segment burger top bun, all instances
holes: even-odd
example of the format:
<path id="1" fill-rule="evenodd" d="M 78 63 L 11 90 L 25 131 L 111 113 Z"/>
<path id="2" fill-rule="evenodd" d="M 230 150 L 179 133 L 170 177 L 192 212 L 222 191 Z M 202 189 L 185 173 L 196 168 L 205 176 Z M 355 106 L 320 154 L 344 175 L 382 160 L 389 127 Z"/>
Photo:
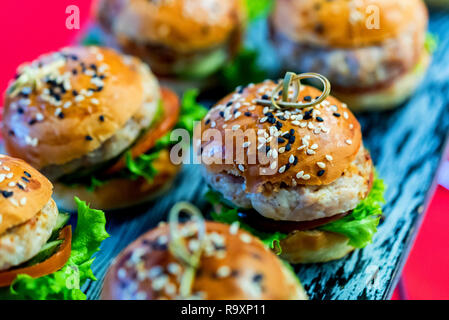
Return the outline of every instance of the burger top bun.
<path id="1" fill-rule="evenodd" d="M 10 157 L 4 155 L 0 155 L 0 234 L 11 228 L 21 224 L 33 218 L 45 205 L 51 198 L 53 187 L 49 180 L 25 162 L 21 160 Z"/>
<path id="2" fill-rule="evenodd" d="M 191 292 L 192 297 L 210 300 L 270 299 L 305 299 L 306 296 L 298 280 L 285 268 L 280 260 L 256 238 L 246 232 L 230 226 L 213 222 L 206 222 L 206 242 L 200 261 L 199 267 L 196 271 Z M 179 282 L 184 272 L 184 267 L 171 253 L 168 249 L 169 237 L 169 226 L 164 224 L 143 235 L 130 245 L 118 256 L 106 275 L 101 295 L 102 299 L 179 299 Z M 191 228 L 196 225 L 190 223 L 181 225 L 180 232 L 188 234 L 192 230 L 195 235 L 197 230 Z M 187 237 L 187 243 L 189 247 L 193 247 L 197 237 Z"/>
<path id="3" fill-rule="evenodd" d="M 142 107 L 144 100 L 148 101 L 148 96 L 144 91 L 142 71 L 143 64 L 137 59 L 121 55 L 110 49 L 94 47 L 73 47 L 63 49 L 59 52 L 46 54 L 29 64 L 24 64 L 18 68 L 18 78 L 11 83 L 5 96 L 3 123 L 3 133 L 6 149 L 9 154 L 22 158 L 38 169 L 50 164 L 63 164 L 80 157 L 96 149 L 119 129 Z"/>
<path id="4" fill-rule="evenodd" d="M 257 103 L 255 99 L 270 99 L 272 91 L 277 86 L 271 81 L 266 81 L 260 84 L 238 89 L 224 98 L 210 110 L 201 124 L 202 136 L 202 163 L 213 172 L 224 172 L 244 178 L 246 190 L 253 193 L 261 191 L 264 184 L 269 183 L 273 185 L 284 184 L 288 186 L 305 185 L 327 185 L 339 178 L 355 157 L 360 148 L 362 141 L 360 124 L 344 103 L 331 96 L 318 105 L 302 109 L 277 109 Z M 299 102 L 311 101 L 320 96 L 322 92 L 313 87 L 302 85 L 298 98 Z M 230 143 L 233 135 L 235 136 L 234 143 Z M 220 135 L 215 138 L 210 138 L 217 133 Z"/>
<path id="5" fill-rule="evenodd" d="M 412 29 L 421 29 L 424 33 L 427 27 L 428 15 L 426 6 L 422 0 L 356 0 L 352 1 L 344 0 L 277 0 L 272 19 L 275 28 L 293 40 L 324 46 L 337 47 L 354 47 L 374 45 L 387 39 L 393 38 Z"/>
<path id="6" fill-rule="evenodd" d="M 240 28 L 244 20 L 244 13 L 241 0 L 163 0 L 159 1 L 137 0 L 103 0 L 98 4 L 97 13 L 100 23 L 110 32 L 118 38 L 119 42 L 121 38 L 130 39 L 142 43 L 162 44 L 182 52 L 200 50 L 221 44 L 227 40 L 232 32 Z"/>

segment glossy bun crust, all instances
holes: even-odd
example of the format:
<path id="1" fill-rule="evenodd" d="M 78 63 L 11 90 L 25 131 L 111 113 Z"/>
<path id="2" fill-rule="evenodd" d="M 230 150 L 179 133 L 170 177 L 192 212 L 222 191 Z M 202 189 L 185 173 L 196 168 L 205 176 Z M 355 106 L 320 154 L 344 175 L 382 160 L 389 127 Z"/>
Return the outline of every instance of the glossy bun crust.
<path id="1" fill-rule="evenodd" d="M 244 19 L 242 4 L 240 0 L 198 0 L 194 1 L 188 0 L 165 0 L 159 1 L 137 0 L 102 0 L 98 5 L 97 12 L 98 20 L 107 31 L 116 37 L 119 43 L 125 44 L 129 41 L 144 43 L 158 44 L 169 47 L 181 52 L 185 52 L 199 50 L 220 45 L 228 40 L 232 33 L 239 29 Z"/>
<path id="2" fill-rule="evenodd" d="M 330 96 L 322 104 L 306 109 L 291 109 L 287 112 L 273 111 L 252 101 L 270 95 L 275 86 L 273 82 L 267 81 L 230 94 L 213 107 L 201 124 L 202 136 L 202 159 L 207 169 L 213 172 L 222 172 L 244 177 L 246 190 L 250 192 L 260 192 L 261 187 L 267 183 L 291 186 L 302 185 L 327 185 L 339 178 L 355 157 L 362 143 L 360 124 L 345 104 Z M 311 86 L 303 86 L 298 101 L 318 98 L 322 92 Z M 234 154 L 234 162 L 227 153 L 226 136 L 233 135 L 240 137 L 233 144 L 237 150 Z M 249 129 L 255 132 L 251 138 L 244 138 L 252 143 L 248 148 L 242 148 L 243 135 Z M 267 151 L 265 141 L 272 139 L 279 141 L 275 152 L 272 148 Z M 218 130 L 223 139 L 212 140 L 204 134 Z M 250 164 L 248 154 L 258 153 L 256 164 Z M 266 152 L 270 163 L 261 163 L 261 152 Z M 240 154 L 244 155 L 244 163 L 238 162 Z M 270 112 L 275 119 L 270 121 L 267 116 Z M 276 162 L 276 168 L 270 171 L 272 162 Z M 280 126 L 280 130 L 273 130 L 275 126 Z M 221 157 L 218 150 L 222 150 Z"/>
<path id="3" fill-rule="evenodd" d="M 197 297 L 209 300 L 262 299 L 306 299 L 307 297 L 300 283 L 290 271 L 286 269 L 282 262 L 257 239 L 241 229 L 231 234 L 231 228 L 227 225 L 210 222 L 206 222 L 206 229 L 208 240 L 193 286 L 192 294 Z M 106 275 L 101 295 L 102 299 L 176 299 L 179 287 L 178 277 L 182 274 L 183 268 L 167 249 L 167 237 L 169 233 L 168 225 L 164 224 L 143 235 L 128 247 L 118 256 Z"/>
<path id="4" fill-rule="evenodd" d="M 356 1 L 340 0 L 277 0 L 272 17 L 272 21 L 275 28 L 286 35 L 291 39 L 300 42 L 333 47 L 354 47 L 374 45 L 399 35 L 408 29 L 410 25 L 419 26 L 424 30 L 427 23 L 428 15 L 426 7 L 422 0 L 360 0 Z M 375 27 L 378 21 L 380 27 Z"/>
<path id="5" fill-rule="evenodd" d="M 32 88 L 33 82 L 26 83 L 17 95 L 6 94 L 3 117 L 3 135 L 7 152 L 12 155 L 22 158 L 36 168 L 42 168 L 51 164 L 63 164 L 80 157 L 98 148 L 130 119 L 142 106 L 147 97 L 144 91 L 140 69 L 143 65 L 139 60 L 121 55 L 110 49 L 93 47 L 74 47 L 64 49 L 56 53 L 43 55 L 31 64 L 29 72 L 32 79 L 42 68 L 50 68 L 51 79 L 45 81 L 44 75 L 36 83 L 36 87 Z M 19 76 L 26 72 L 22 65 L 18 70 Z M 9 87 L 10 91 L 14 83 Z"/>
<path id="6" fill-rule="evenodd" d="M 0 234 L 11 228 L 19 225 L 29 220 L 38 214 L 49 201 L 53 191 L 53 185 L 43 175 L 22 160 L 13 158 L 8 156 L 0 155 Z"/>

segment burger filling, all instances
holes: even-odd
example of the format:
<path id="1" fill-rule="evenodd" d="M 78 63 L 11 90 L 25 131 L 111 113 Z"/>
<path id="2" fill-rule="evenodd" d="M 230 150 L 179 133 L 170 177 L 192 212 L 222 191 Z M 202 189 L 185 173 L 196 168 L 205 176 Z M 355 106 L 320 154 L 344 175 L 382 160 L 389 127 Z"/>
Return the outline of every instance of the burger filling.
<path id="1" fill-rule="evenodd" d="M 153 147 L 136 157 L 131 156 L 131 150 L 141 141 L 146 138 L 146 134 L 152 130 L 157 130 L 159 126 L 165 118 L 177 116 L 165 111 L 164 101 L 160 100 L 156 111 L 149 127 L 141 130 L 138 137 L 122 152 L 112 159 L 90 166 L 85 166 L 76 170 L 61 176 L 57 180 L 62 183 L 73 186 L 83 185 L 88 189 L 92 191 L 111 180 L 121 178 L 135 180 L 141 178 L 145 178 L 148 182 L 152 182 L 158 173 L 153 164 L 159 157 L 160 151 L 170 149 L 176 142 L 170 140 L 170 131 L 164 132 L 163 136 L 153 143 Z M 200 120 L 205 114 L 205 109 L 196 102 L 197 90 L 189 90 L 184 93 L 181 105 L 181 111 L 177 121 L 172 129 L 178 128 L 182 128 L 192 133 L 194 121 Z M 125 164 L 123 168 L 112 172 L 108 169 L 115 166 L 119 161 L 125 159 Z"/>
<path id="2" fill-rule="evenodd" d="M 328 185 L 322 186 L 299 185 L 294 187 L 268 185 L 263 192 L 254 194 L 245 192 L 243 178 L 232 176 L 226 173 L 214 174 L 206 174 L 206 180 L 212 189 L 208 192 L 207 197 L 210 202 L 220 208 L 219 212 L 213 213 L 213 218 L 218 221 L 228 223 L 239 222 L 243 227 L 254 233 L 273 247 L 273 240 L 281 240 L 287 237 L 291 232 L 317 229 L 335 232 L 342 234 L 349 238 L 349 244 L 360 249 L 370 243 L 377 228 L 382 211 L 384 186 L 382 181 L 373 177 L 373 168 L 369 154 L 362 146 L 356 158 L 340 178 Z"/>
<path id="3" fill-rule="evenodd" d="M 272 37 L 287 68 L 294 70 L 304 70 L 316 72 L 327 76 L 332 81 L 333 86 L 341 90 L 347 89 L 351 90 L 356 89 L 360 91 L 379 89 L 389 86 L 395 80 L 405 74 L 413 71 L 420 62 L 423 55 L 433 52 L 435 41 L 429 33 L 425 39 L 413 33 L 406 33 L 398 37 L 373 46 L 353 48 L 336 48 L 324 47 L 303 43 L 297 43 L 281 33 L 273 31 Z"/>
<path id="4" fill-rule="evenodd" d="M 105 217 L 102 211 L 91 209 L 86 203 L 75 198 L 78 205 L 77 225 L 72 237 L 63 237 L 70 234 L 67 225 L 70 215 L 59 213 L 54 201 L 50 200 L 38 214 L 30 220 L 18 226 L 8 229 L 4 234 L 0 235 L 0 299 L 23 299 L 32 300 L 55 299 L 64 299 L 85 300 L 86 297 L 80 288 L 88 279 L 96 280 L 91 269 L 93 260 L 92 255 L 99 250 L 101 242 L 109 236 L 105 229 Z"/>

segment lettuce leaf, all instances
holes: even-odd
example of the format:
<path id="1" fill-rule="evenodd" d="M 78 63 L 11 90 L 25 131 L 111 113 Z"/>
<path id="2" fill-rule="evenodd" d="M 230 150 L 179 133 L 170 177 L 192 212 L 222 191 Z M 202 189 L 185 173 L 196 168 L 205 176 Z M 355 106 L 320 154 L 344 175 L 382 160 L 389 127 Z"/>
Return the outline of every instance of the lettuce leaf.
<path id="1" fill-rule="evenodd" d="M 62 269 L 49 275 L 34 279 L 27 275 L 19 275 L 9 288 L 0 290 L 0 299 L 15 299 L 22 300 L 26 299 L 35 300 L 85 300 L 86 296 L 80 289 L 83 284 L 89 279 L 96 280 L 91 268 L 92 263 L 95 259 L 91 257 L 98 251 L 102 241 L 109 237 L 105 229 L 106 220 L 103 211 L 92 209 L 84 202 L 77 198 L 75 198 L 78 208 L 78 218 L 77 225 L 72 238 L 72 249 L 70 258 Z"/>
<path id="2" fill-rule="evenodd" d="M 381 204 L 385 202 L 384 197 L 385 186 L 382 180 L 376 177 L 373 182 L 372 189 L 368 197 L 361 201 L 358 206 L 354 209 L 352 213 L 343 218 L 320 227 L 319 229 L 343 234 L 349 238 L 349 244 L 357 248 L 362 248 L 372 242 L 372 236 L 376 233 L 382 211 Z"/>
<path id="3" fill-rule="evenodd" d="M 372 189 L 368 197 L 361 201 L 357 207 L 348 215 L 343 218 L 320 227 L 318 229 L 342 234 L 349 238 L 349 244 L 357 248 L 362 248 L 369 244 L 372 240 L 373 235 L 376 233 L 382 211 L 381 204 L 385 202 L 383 196 L 385 189 L 385 185 L 381 179 L 375 177 Z M 236 221 L 240 222 L 240 227 L 260 238 L 264 244 L 273 249 L 279 254 L 283 251 L 278 242 L 287 237 L 287 234 L 276 232 L 272 233 L 262 232 L 242 222 L 238 215 L 239 209 L 234 207 L 226 201 L 220 193 L 209 189 L 205 196 L 209 203 L 213 204 L 218 204 L 222 207 L 219 213 L 211 212 L 212 219 L 219 222 L 230 224 Z"/>
<path id="4" fill-rule="evenodd" d="M 272 0 L 245 0 L 244 4 L 245 4 L 246 9 L 248 18 L 249 21 L 253 21 L 259 18 L 265 17 L 268 15 L 272 8 L 274 1 Z"/>
<path id="5" fill-rule="evenodd" d="M 438 41 L 439 43 L 437 36 L 427 31 L 425 39 L 425 44 L 424 44 L 427 51 L 431 54 L 435 52 L 438 46 Z"/>
<path id="6" fill-rule="evenodd" d="M 261 82 L 268 77 L 268 71 L 265 70 L 258 64 L 259 54 L 257 50 L 245 47 L 241 50 L 233 60 L 229 62 L 220 70 L 218 75 L 222 86 L 228 91 L 232 91 L 238 86 Z"/>
<path id="7" fill-rule="evenodd" d="M 154 167 L 153 163 L 159 156 L 159 152 L 170 147 L 176 143 L 170 139 L 171 131 L 158 140 L 154 148 L 143 154 L 133 159 L 129 150 L 125 154 L 125 159 L 126 167 L 115 174 L 108 177 L 101 176 L 101 172 L 98 174 L 92 173 L 77 182 L 71 181 L 65 184 L 74 185 L 83 184 L 89 191 L 93 192 L 96 188 L 105 184 L 108 180 L 116 178 L 122 178 L 134 180 L 142 177 L 151 183 L 158 172 Z M 181 102 L 180 114 L 177 123 L 173 129 L 181 128 L 187 130 L 191 137 L 193 134 L 194 122 L 202 120 L 207 113 L 207 109 L 197 102 L 197 98 L 200 92 L 196 89 L 190 89 L 185 91 L 182 97 Z M 158 111 L 156 118 L 164 117 L 162 113 Z M 158 110 L 163 110 L 162 101 Z M 77 175 L 73 175 L 73 179 L 77 179 Z M 104 170 L 104 166 L 100 170 Z"/>

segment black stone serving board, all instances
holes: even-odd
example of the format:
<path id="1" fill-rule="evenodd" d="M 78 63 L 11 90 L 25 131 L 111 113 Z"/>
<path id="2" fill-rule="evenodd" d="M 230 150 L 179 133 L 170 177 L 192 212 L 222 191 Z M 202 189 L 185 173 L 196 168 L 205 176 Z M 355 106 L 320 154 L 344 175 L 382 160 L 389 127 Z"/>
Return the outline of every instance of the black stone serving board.
<path id="1" fill-rule="evenodd" d="M 449 13 L 432 12 L 431 16 L 430 29 L 440 40 L 439 45 L 428 73 L 418 92 L 405 104 L 395 111 L 357 115 L 362 125 L 365 145 L 370 150 L 378 172 L 388 186 L 384 211 L 385 219 L 381 224 L 372 244 L 362 250 L 358 250 L 341 260 L 329 263 L 297 266 L 296 270 L 311 299 L 389 299 L 398 280 L 417 231 L 422 220 L 426 202 L 431 195 L 434 188 L 433 181 L 445 147 L 446 136 L 449 129 Z M 121 250 L 143 233 L 156 226 L 160 220 L 164 220 L 169 209 L 178 201 L 190 201 L 202 208 L 205 213 L 210 209 L 203 199 L 207 187 L 202 179 L 199 165 L 185 165 L 181 173 L 177 178 L 172 189 L 164 196 L 149 204 L 122 212 L 108 214 L 107 229 L 111 237 L 105 241 L 93 265 L 93 270 L 99 281 L 87 283 L 83 288 L 89 299 L 97 299 L 100 293 L 103 279 L 108 267 Z M 267 47 L 267 29 L 265 21 L 257 21 L 251 28 L 248 35 L 248 45 L 256 47 L 264 47 L 261 63 L 270 68 L 277 68 L 272 48 Z"/>

